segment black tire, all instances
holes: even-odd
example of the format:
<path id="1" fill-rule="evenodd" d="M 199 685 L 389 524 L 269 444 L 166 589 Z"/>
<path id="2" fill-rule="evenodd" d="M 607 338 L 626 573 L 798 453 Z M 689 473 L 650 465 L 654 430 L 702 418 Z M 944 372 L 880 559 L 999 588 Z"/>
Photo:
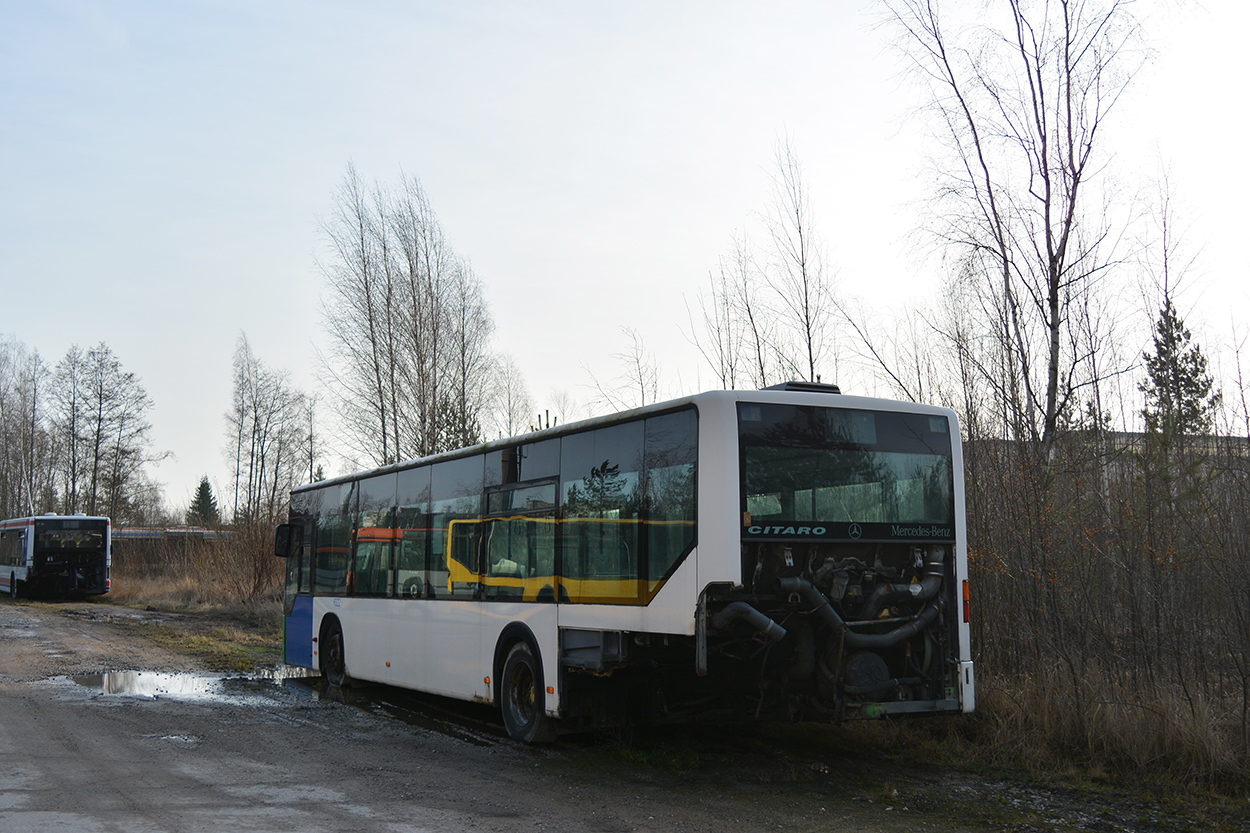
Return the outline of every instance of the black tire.
<path id="1" fill-rule="evenodd" d="M 19 595 L 17 581 L 14 573 L 11 573 L 9 585 L 9 594 L 12 599 L 17 599 Z"/>
<path id="2" fill-rule="evenodd" d="M 402 597 L 413 599 L 421 598 L 424 590 L 422 579 L 418 577 L 411 577 L 405 581 L 402 587 Z"/>
<path id="3" fill-rule="evenodd" d="M 524 743 L 538 743 L 554 741 L 556 737 L 555 722 L 545 714 L 545 691 L 541 664 L 529 644 L 520 640 L 510 648 L 503 666 L 500 687 L 500 706 L 504 723 L 510 737 Z"/>
<path id="4" fill-rule="evenodd" d="M 320 661 L 322 673 L 329 685 L 338 688 L 345 688 L 351 686 L 351 679 L 347 671 L 343 636 L 341 627 L 336 621 L 326 626 L 321 640 L 320 655 Z"/>

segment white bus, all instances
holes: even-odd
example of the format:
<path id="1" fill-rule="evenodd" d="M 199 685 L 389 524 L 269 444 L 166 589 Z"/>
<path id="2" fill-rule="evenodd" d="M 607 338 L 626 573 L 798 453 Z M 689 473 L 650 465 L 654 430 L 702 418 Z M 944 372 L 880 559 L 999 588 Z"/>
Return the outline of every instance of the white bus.
<path id="1" fill-rule="evenodd" d="M 360 679 L 497 705 L 510 736 L 523 741 L 550 740 L 558 732 L 639 720 L 662 721 L 750 718 L 826 721 L 891 715 L 970 712 L 973 706 L 961 448 L 956 414 L 944 408 L 840 395 L 833 386 L 794 383 L 757 392 L 712 392 L 297 488 L 291 495 L 291 522 L 277 528 L 274 553 L 286 559 L 285 658 L 289 664 L 319 670 L 334 687 Z"/>
<path id="2" fill-rule="evenodd" d="M 62 516 L 50 514 L 0 521 L 0 590 L 6 590 L 12 598 L 21 595 L 76 596 L 107 594 L 111 585 L 111 526 L 109 518 L 81 515 Z"/>

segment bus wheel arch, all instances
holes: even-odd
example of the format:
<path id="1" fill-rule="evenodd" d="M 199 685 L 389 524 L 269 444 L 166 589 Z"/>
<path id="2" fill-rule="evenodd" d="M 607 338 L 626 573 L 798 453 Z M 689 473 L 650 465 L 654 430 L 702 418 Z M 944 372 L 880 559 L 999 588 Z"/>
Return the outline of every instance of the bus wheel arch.
<path id="1" fill-rule="evenodd" d="M 505 629 L 497 644 L 495 654 L 495 699 L 499 706 L 509 737 L 525 743 L 544 743 L 556 740 L 556 722 L 545 713 L 546 693 L 541 654 L 531 632 L 524 625 L 515 625 Z"/>
<path id="2" fill-rule="evenodd" d="M 327 615 L 321 622 L 318 643 L 319 664 L 322 675 L 331 686 L 339 688 L 351 687 L 351 680 L 347 668 L 342 625 L 335 615 Z"/>

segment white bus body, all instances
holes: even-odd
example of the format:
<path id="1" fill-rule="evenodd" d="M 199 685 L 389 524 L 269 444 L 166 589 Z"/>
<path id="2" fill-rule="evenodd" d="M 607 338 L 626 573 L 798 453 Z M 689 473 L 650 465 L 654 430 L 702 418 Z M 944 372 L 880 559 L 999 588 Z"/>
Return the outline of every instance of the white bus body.
<path id="1" fill-rule="evenodd" d="M 964 495 L 958 423 L 953 411 L 936 407 L 848 396 L 805 385 L 804 390 L 718 391 L 307 486 L 292 492 L 292 523 L 279 528 L 274 551 L 287 558 L 286 661 L 322 671 L 334 685 L 354 678 L 500 705 L 510 734 L 525 741 L 551 738 L 558 728 L 583 728 L 635 719 L 692 720 L 723 715 L 820 720 L 972 711 L 975 695 L 969 640 Z"/>
<path id="2" fill-rule="evenodd" d="M 14 597 L 27 594 L 62 596 L 81 596 L 107 593 L 111 585 L 111 524 L 109 518 L 80 515 L 58 515 L 50 514 L 0 521 L 0 590 Z"/>

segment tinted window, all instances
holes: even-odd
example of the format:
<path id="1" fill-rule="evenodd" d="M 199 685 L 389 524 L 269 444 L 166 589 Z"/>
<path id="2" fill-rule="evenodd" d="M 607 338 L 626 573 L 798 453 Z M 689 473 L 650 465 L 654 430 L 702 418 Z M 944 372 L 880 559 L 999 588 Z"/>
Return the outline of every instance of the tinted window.
<path id="1" fill-rule="evenodd" d="M 631 601 L 639 598 L 641 487 L 644 436 L 643 421 L 636 421 L 563 437 L 561 475 L 562 488 L 561 563 L 562 583 L 570 601 Z"/>
<path id="2" fill-rule="evenodd" d="M 746 537 L 817 537 L 866 540 L 954 538 L 952 437 L 946 417 L 914 414 L 744 403 L 739 408 L 745 514 L 750 522 L 743 527 Z"/>
<path id="3" fill-rule="evenodd" d="M 665 578 L 695 542 L 695 466 L 697 458 L 697 420 L 693 409 L 650 418 L 646 422 L 645 452 L 646 456 L 647 578 L 652 584 Z"/>
<path id="4" fill-rule="evenodd" d="M 299 547 L 296 557 L 288 560 L 286 597 L 288 604 L 294 595 L 311 593 L 312 586 L 312 555 L 317 516 L 319 511 L 321 491 L 303 492 L 291 496 L 290 521 L 299 528 Z"/>
<path id="5" fill-rule="evenodd" d="M 395 533 L 393 529 L 396 492 L 396 474 L 387 474 L 361 481 L 358 502 L 358 516 L 355 545 L 354 594 L 360 596 L 385 597 L 393 594 L 392 583 Z"/>
<path id="6" fill-rule="evenodd" d="M 25 546 L 26 534 L 24 530 L 7 530 L 0 539 L 0 563 L 13 566 L 23 566 L 25 562 Z"/>
<path id="7" fill-rule="evenodd" d="M 432 467 L 431 496 L 432 533 L 429 578 L 434 592 L 441 595 L 449 593 L 454 597 L 472 597 L 476 595 L 481 567 L 479 563 L 478 542 L 480 531 L 479 516 L 483 483 L 483 457 L 477 456 L 438 463 Z"/>
<path id="8" fill-rule="evenodd" d="M 404 598 L 418 598 L 434 594 L 427 575 L 429 550 L 431 541 L 430 498 L 431 476 L 430 466 L 398 472 L 397 478 L 397 507 L 398 551 L 396 557 L 396 592 Z M 442 584 L 446 587 L 445 573 Z"/>
<path id="9" fill-rule="evenodd" d="M 107 522 L 66 519 L 54 521 L 41 520 L 36 522 L 35 531 L 35 551 L 64 551 L 103 550 Z"/>
<path id="10" fill-rule="evenodd" d="M 560 472 L 560 439 L 556 438 L 535 443 L 522 444 L 487 453 L 485 463 L 485 484 L 488 488 L 502 485 L 557 477 Z"/>
<path id="11" fill-rule="evenodd" d="M 347 589 L 351 550 L 351 538 L 356 502 L 355 484 L 343 484 L 324 488 L 321 492 L 320 511 L 318 515 L 314 555 L 316 593 L 326 595 L 344 595 Z"/>

